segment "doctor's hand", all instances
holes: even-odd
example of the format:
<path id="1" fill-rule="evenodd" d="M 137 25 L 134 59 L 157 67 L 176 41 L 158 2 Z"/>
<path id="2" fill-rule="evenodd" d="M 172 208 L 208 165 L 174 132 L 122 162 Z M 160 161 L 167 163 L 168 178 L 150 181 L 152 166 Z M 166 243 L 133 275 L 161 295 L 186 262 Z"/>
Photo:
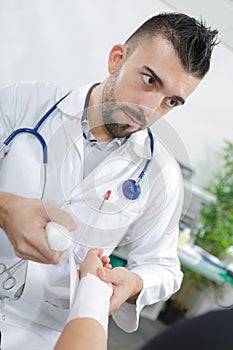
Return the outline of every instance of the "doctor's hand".
<path id="1" fill-rule="evenodd" d="M 6 193 L 0 193 L 0 227 L 2 227 L 6 233 L 14 249 L 17 256 L 26 260 L 30 260 L 42 263 L 53 264 L 58 263 L 63 253 L 51 250 L 48 244 L 46 236 L 45 228 L 48 222 L 53 221 L 61 224 L 71 231 L 76 229 L 76 225 L 71 217 L 68 213 L 37 199 L 30 199 L 18 196 L 14 194 Z"/>
<path id="2" fill-rule="evenodd" d="M 116 267 L 111 270 L 107 269 L 98 269 L 98 275 L 100 279 L 104 281 L 112 284 L 113 288 L 113 292 L 112 296 L 110 300 L 110 315 L 115 311 L 126 301 L 131 304 L 135 304 L 138 296 L 143 287 L 143 282 L 140 276 L 130 271 L 123 267 Z"/>

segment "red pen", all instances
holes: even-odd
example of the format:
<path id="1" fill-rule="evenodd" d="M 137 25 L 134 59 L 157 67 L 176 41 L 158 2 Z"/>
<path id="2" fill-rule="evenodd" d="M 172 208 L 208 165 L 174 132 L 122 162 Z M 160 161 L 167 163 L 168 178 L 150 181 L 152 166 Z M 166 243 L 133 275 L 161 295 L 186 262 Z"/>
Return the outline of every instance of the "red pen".
<path id="1" fill-rule="evenodd" d="M 101 210 L 105 202 L 105 201 L 109 200 L 111 194 L 111 190 L 108 190 L 105 195 L 102 202 L 101 203 L 100 208 L 99 206 L 99 210 Z"/>

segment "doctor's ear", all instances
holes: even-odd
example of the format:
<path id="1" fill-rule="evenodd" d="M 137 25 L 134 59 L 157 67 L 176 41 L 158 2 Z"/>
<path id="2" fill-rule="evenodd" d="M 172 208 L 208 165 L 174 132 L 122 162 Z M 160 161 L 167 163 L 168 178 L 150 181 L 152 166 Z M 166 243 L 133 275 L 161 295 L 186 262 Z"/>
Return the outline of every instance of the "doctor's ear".
<path id="1" fill-rule="evenodd" d="M 109 54 L 108 61 L 108 70 L 110 74 L 112 74 L 116 71 L 117 71 L 121 64 L 125 58 L 126 57 L 127 49 L 124 45 L 118 44 L 113 46 Z"/>

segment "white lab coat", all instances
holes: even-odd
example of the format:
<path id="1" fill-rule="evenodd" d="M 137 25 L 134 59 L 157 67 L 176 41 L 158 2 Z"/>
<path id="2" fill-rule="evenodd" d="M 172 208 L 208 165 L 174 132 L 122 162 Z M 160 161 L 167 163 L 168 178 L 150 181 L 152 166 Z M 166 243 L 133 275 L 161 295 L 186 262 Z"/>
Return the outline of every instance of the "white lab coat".
<path id="1" fill-rule="evenodd" d="M 142 192 L 138 200 L 130 201 L 123 196 L 121 188 L 123 182 L 130 178 L 136 179 L 146 162 L 151 156 L 149 139 L 146 131 L 141 131 L 134 134 L 120 147 L 114 151 L 85 178 L 83 178 L 84 159 L 81 120 L 85 98 L 91 85 L 76 89 L 60 103 L 55 111 L 39 130 L 48 144 L 48 161 L 46 187 L 43 199 L 71 213 L 78 226 L 74 236 L 73 252 L 77 267 L 90 247 L 103 247 L 106 254 L 110 254 L 126 233 L 130 232 L 130 245 L 127 268 L 141 276 L 144 287 L 139 296 L 136 305 L 125 303 L 113 316 L 118 325 L 126 331 L 131 332 L 137 328 L 139 313 L 144 306 L 169 298 L 180 286 L 182 275 L 177 254 L 178 225 L 182 204 L 182 185 L 179 169 L 172 155 L 160 141 L 155 139 L 154 156 L 141 183 Z M 68 254 L 66 252 L 57 266 L 47 265 L 30 262 L 24 268 L 26 279 L 26 286 L 21 297 L 16 302 L 6 298 L 1 307 L 3 337 L 12 324 L 18 327 L 18 347 L 22 344 L 25 350 L 35 348 L 20 336 L 20 326 L 35 333 L 46 334 L 50 328 L 52 342 L 42 347 L 49 350 L 63 328 L 69 309 L 69 276 L 70 272 Z M 4 141 L 12 130 L 21 127 L 33 127 L 47 110 L 62 97 L 62 92 L 52 84 L 32 83 L 21 83 L 2 90 L 0 94 L 0 141 Z M 24 134 L 17 136 L 0 160 L 0 191 L 15 193 L 26 197 L 40 198 L 44 179 L 41 147 L 36 139 L 29 135 Z M 6 235 L 0 231 L 0 257 L 10 267 L 17 259 Z M 107 190 L 111 190 L 110 200 L 105 203 L 100 213 L 98 209 Z M 10 345 L 2 349 L 11 350 Z"/>

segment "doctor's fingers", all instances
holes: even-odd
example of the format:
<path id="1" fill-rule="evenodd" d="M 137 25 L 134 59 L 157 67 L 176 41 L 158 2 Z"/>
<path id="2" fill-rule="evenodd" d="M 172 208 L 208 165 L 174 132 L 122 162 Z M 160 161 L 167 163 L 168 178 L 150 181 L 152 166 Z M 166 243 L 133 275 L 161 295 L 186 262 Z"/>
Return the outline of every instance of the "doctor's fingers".
<path id="1" fill-rule="evenodd" d="M 25 239 L 21 240 L 15 244 L 14 243 L 14 248 L 15 252 L 18 257 L 26 260 L 30 260 L 41 263 L 50 264 L 57 264 L 60 260 L 60 259 L 64 252 L 60 252 L 52 250 L 49 246 L 45 234 L 44 230 L 42 228 L 33 236 L 33 240 L 29 240 Z"/>
<path id="2" fill-rule="evenodd" d="M 26 253 L 19 253 L 15 252 L 18 257 L 23 259 L 45 264 L 56 264 L 60 261 L 61 255 L 62 257 L 63 252 L 58 252 L 52 251 L 52 253 L 49 258 L 47 257 L 46 257 L 35 249 L 31 248 L 30 251 L 30 253 L 24 252 Z"/>
<path id="3" fill-rule="evenodd" d="M 113 269 L 99 269 L 98 272 L 98 276 L 102 281 L 112 283 L 118 285 L 122 285 L 126 283 L 127 283 L 127 277 L 129 273 L 127 269 L 123 267 L 117 267 Z"/>
<path id="4" fill-rule="evenodd" d="M 52 221 L 57 222 L 57 223 L 62 225 L 70 231 L 73 231 L 77 229 L 77 225 L 70 214 L 65 211 L 58 208 L 48 203 L 44 202 L 43 201 L 43 205 L 46 215 L 45 219 L 49 221 Z"/>

